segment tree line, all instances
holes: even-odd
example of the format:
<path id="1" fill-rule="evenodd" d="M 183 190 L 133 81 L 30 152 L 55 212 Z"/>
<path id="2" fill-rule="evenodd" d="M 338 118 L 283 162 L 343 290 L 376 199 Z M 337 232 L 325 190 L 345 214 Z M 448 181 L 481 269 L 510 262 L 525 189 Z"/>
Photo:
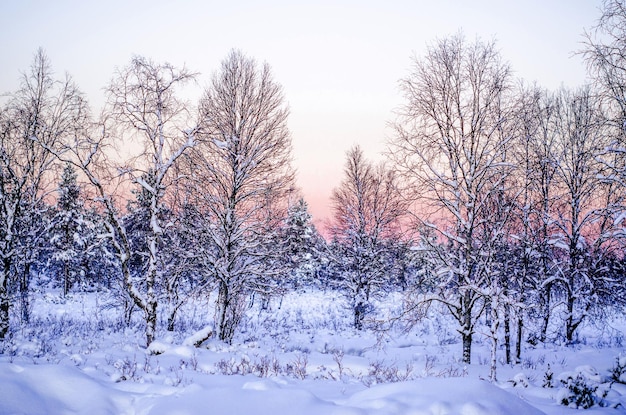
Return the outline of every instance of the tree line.
<path id="1" fill-rule="evenodd" d="M 10 334 L 10 307 L 18 307 L 20 323 L 28 324 L 33 279 L 63 290 L 106 289 L 116 293 L 128 322 L 135 311 L 144 317 L 146 344 L 154 340 L 160 311 L 169 329 L 174 331 L 177 311 L 191 296 L 217 293 L 215 316 L 206 318 L 220 340 L 231 342 L 252 295 L 266 307 L 269 297 L 311 285 L 342 290 L 346 294 L 356 329 L 363 329 L 368 316 L 374 316 L 373 298 L 390 290 L 403 290 L 406 299 L 402 321 L 415 322 L 436 303 L 458 323 L 465 362 L 470 363 L 472 341 L 478 324 L 488 323 L 493 360 L 503 334 L 507 361 L 520 360 L 522 341 L 546 342 L 552 321 L 563 323 L 562 340 L 574 343 L 578 327 L 587 319 L 624 302 L 623 236 L 625 167 L 626 9 L 622 1 L 606 0 L 596 27 L 586 33 L 583 51 L 591 77 L 587 86 L 552 91 L 517 80 L 493 42 L 469 41 L 460 34 L 432 41 L 423 56 L 414 57 L 411 73 L 399 83 L 406 104 L 398 109 L 385 163 L 372 163 L 357 145 L 347 152 L 343 179 L 332 195 L 333 214 L 325 241 L 315 229 L 305 201 L 298 195 L 291 160 L 291 138 L 287 125 L 288 111 L 280 84 L 275 81 L 269 66 L 232 50 L 194 105 L 181 98 L 180 89 L 199 78 L 193 71 L 137 56 L 116 72 L 106 90 L 106 105 L 99 116 L 92 114 L 85 96 L 69 76 L 56 80 L 45 52 L 39 50 L 16 91 L 7 95 L 0 109 L 0 339 Z"/>

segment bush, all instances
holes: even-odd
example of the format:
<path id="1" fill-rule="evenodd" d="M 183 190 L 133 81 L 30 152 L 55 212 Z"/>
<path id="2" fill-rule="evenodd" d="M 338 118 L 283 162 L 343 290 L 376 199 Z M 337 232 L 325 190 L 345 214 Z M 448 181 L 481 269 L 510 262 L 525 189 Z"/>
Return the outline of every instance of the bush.
<path id="1" fill-rule="evenodd" d="M 554 374 L 551 369 L 550 365 L 548 364 L 546 371 L 544 374 L 544 377 L 542 387 L 545 388 L 553 388 L 554 386 L 553 380 Z"/>
<path id="2" fill-rule="evenodd" d="M 598 388 L 598 385 L 593 386 L 589 384 L 583 375 L 579 373 L 575 378 L 569 377 L 564 381 L 562 378 L 561 382 L 565 384 L 565 389 L 562 390 L 558 398 L 561 404 L 566 406 L 578 408 L 588 409 L 597 403 L 597 399 L 596 392 Z"/>
<path id="3" fill-rule="evenodd" d="M 617 383 L 626 384 L 626 357 L 621 357 L 617 356 L 615 364 L 609 371 L 610 375 L 611 383 Z"/>

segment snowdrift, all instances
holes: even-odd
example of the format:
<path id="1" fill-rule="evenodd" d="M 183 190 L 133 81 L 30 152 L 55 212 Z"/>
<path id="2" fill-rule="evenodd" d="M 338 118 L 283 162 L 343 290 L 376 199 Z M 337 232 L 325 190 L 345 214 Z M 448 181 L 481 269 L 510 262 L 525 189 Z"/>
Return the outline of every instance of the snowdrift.
<path id="1" fill-rule="evenodd" d="M 260 379 L 249 376 L 207 376 L 184 388 L 104 382 L 93 379 L 76 368 L 60 365 L 21 365 L 7 363 L 0 365 L 0 414 L 138 414 L 155 415 L 178 414 L 200 414 L 227 415 L 240 414 L 271 415 L 291 414 L 308 415 L 381 415 L 404 414 L 436 415 L 445 414 L 474 415 L 543 414 L 514 395 L 484 381 L 463 378 L 445 379 L 424 379 L 393 384 L 380 385 L 353 393 L 344 399 L 331 400 L 318 397 L 315 391 L 320 382 L 308 382 L 306 391 L 302 386 L 283 379 Z"/>

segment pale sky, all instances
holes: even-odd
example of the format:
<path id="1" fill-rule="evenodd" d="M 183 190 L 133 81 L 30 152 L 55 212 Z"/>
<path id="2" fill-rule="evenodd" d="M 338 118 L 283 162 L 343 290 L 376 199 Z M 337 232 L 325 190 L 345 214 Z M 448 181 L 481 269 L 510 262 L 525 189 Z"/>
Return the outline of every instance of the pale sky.
<path id="1" fill-rule="evenodd" d="M 282 84 L 291 113 L 289 120 L 299 184 L 317 224 L 330 214 L 329 200 L 332 189 L 340 184 L 346 151 L 355 144 L 360 144 L 368 158 L 379 159 L 392 132 L 386 124 L 394 119 L 393 110 L 403 103 L 397 81 L 409 73 L 412 55 L 420 56 L 433 40 L 463 31 L 467 38 L 495 39 L 504 59 L 510 62 L 517 77 L 554 89 L 562 85 L 574 87 L 585 82 L 585 69 L 580 57 L 571 55 L 581 47 L 583 29 L 593 25 L 599 16 L 600 0 L 502 0 L 310 1 L 177 1 L 155 0 L 58 1 L 0 0 L 0 94 L 17 89 L 20 72 L 27 70 L 38 47 L 44 47 L 58 76 L 68 71 L 87 95 L 93 109 L 98 112 L 104 97 L 102 89 L 112 77 L 115 68 L 127 65 L 133 55 L 142 55 L 160 63 L 165 61 L 200 72 L 197 97 L 230 49 L 235 48 L 272 67 L 276 81 Z"/>

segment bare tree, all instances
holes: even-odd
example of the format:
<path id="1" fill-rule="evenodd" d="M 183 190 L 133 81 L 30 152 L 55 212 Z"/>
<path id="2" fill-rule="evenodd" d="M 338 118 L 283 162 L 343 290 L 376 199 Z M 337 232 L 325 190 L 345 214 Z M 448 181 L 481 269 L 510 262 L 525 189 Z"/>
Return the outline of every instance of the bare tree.
<path id="1" fill-rule="evenodd" d="M 157 64 L 140 57 L 134 57 L 129 66 L 118 71 L 107 90 L 109 99 L 102 120 L 97 126 L 101 131 L 85 129 L 66 142 L 64 150 L 54 153 L 61 159 L 79 168 L 96 192 L 96 198 L 104 207 L 104 223 L 120 264 L 123 286 L 129 299 L 143 312 L 146 325 L 146 342 L 148 346 L 154 339 L 157 320 L 157 300 L 156 285 L 160 275 L 159 262 L 161 251 L 161 239 L 167 227 L 162 221 L 161 213 L 164 208 L 164 197 L 167 190 L 177 180 L 169 174 L 176 162 L 183 153 L 194 146 L 197 129 L 192 124 L 192 118 L 187 104 L 176 97 L 176 89 L 196 76 L 185 69 L 178 70 L 169 64 Z M 117 188 L 127 189 L 127 178 L 140 189 L 146 199 L 149 227 L 146 238 L 148 265 L 141 278 L 133 278 L 129 263 L 133 251 L 115 193 Z M 125 155 L 130 161 L 126 163 L 113 163 L 113 148 L 116 144 L 132 142 L 133 138 L 137 140 L 140 147 L 137 155 Z M 132 146 L 127 146 L 124 150 L 132 152 Z"/>
<path id="2" fill-rule="evenodd" d="M 285 270 L 275 269 L 276 262 L 267 260 L 273 255 L 280 256 L 280 252 L 272 251 L 268 246 L 286 213 L 287 197 L 293 188 L 294 174 L 291 165 L 291 141 L 287 125 L 288 110 L 285 106 L 281 86 L 274 81 L 268 64 L 259 67 L 255 61 L 238 51 L 232 51 L 222 63 L 221 70 L 215 74 L 201 101 L 202 135 L 201 140 L 191 160 L 191 175 L 196 182 L 197 205 L 205 222 L 203 229 L 209 241 L 200 251 L 207 272 L 212 274 L 206 277 L 217 281 L 218 291 L 216 323 L 219 338 L 228 342 L 232 340 L 242 315 L 245 295 L 253 291 L 267 294 L 275 288 L 274 277 Z"/>
<path id="3" fill-rule="evenodd" d="M 35 218 L 47 191 L 53 190 L 53 167 L 55 160 L 48 148 L 58 148 L 62 139 L 73 133 L 75 126 L 84 123 L 88 112 L 85 100 L 69 76 L 62 81 L 55 80 L 48 59 L 43 50 L 39 49 L 29 71 L 23 75 L 19 90 L 10 95 L 7 103 L 0 110 L 0 256 L 2 260 L 2 271 L 0 275 L 0 338 L 4 338 L 9 328 L 9 313 L 10 301 L 8 285 L 12 270 L 18 265 L 14 261 L 22 255 L 18 252 L 19 222 L 22 230 L 28 229 L 27 222 Z M 28 280 L 28 272 L 23 272 L 20 285 L 23 301 L 27 300 Z M 27 269 L 31 260 L 29 254 L 33 246 L 25 246 L 23 251 L 26 255 L 24 265 Z M 30 235 L 28 239 L 32 245 L 40 236 L 43 229 L 35 229 L 35 234 Z M 28 305 L 23 304 L 24 312 Z"/>
<path id="4" fill-rule="evenodd" d="M 143 295 L 138 295 L 137 290 L 130 290 L 131 296 L 137 305 L 145 313 L 147 345 L 153 341 L 157 322 L 157 296 L 155 288 L 159 275 L 159 263 L 162 247 L 161 240 L 166 227 L 162 220 L 162 212 L 165 204 L 164 197 L 168 186 L 177 180 L 168 175 L 177 159 L 188 149 L 195 145 L 195 130 L 188 104 L 176 97 L 176 89 L 193 79 L 195 75 L 184 68 L 179 70 L 168 64 L 157 64 L 141 57 L 134 57 L 129 66 L 119 71 L 107 90 L 109 96 L 108 119 L 113 123 L 121 139 L 136 136 L 143 148 L 137 159 L 133 160 L 133 164 L 125 166 L 125 170 L 131 175 L 132 181 L 144 191 L 147 198 L 149 230 L 146 236 L 148 264 L 145 274 L 136 284 L 142 286 Z"/>
<path id="5" fill-rule="evenodd" d="M 482 222 L 490 220 L 483 213 L 493 191 L 500 191 L 506 178 L 506 151 L 511 136 L 502 133 L 510 116 L 505 100 L 511 77 L 509 66 L 502 62 L 494 43 L 475 42 L 469 45 L 461 35 L 440 40 L 428 48 L 425 58 L 415 60 L 412 74 L 400 83 L 408 102 L 400 112 L 400 118 L 396 125 L 397 136 L 393 142 L 393 155 L 399 168 L 405 176 L 421 213 L 420 224 L 434 231 L 438 237 L 423 241 L 429 246 L 433 263 L 442 279 L 440 294 L 431 299 L 442 302 L 459 324 L 463 343 L 463 361 L 469 363 L 471 358 L 471 348 L 475 325 L 485 306 L 479 287 L 487 285 L 483 250 L 477 230 Z"/>
<path id="6" fill-rule="evenodd" d="M 540 341 L 545 342 L 552 311 L 552 292 L 557 277 L 556 262 L 550 244 L 553 235 L 556 231 L 554 227 L 553 214 L 558 197 L 557 190 L 557 136 L 554 126 L 559 117 L 556 99 L 551 93 L 543 92 L 536 97 L 533 104 L 535 110 L 530 109 L 536 123 L 536 130 L 530 129 L 529 135 L 524 141 L 527 146 L 528 158 L 520 161 L 524 166 L 520 174 L 527 174 L 526 179 L 529 186 L 528 191 L 524 196 L 529 211 L 525 215 L 530 222 L 525 227 L 526 236 L 531 238 L 531 251 L 537 255 L 538 268 L 535 274 L 527 274 L 530 278 L 531 285 L 539 295 L 539 313 L 542 321 L 538 337 Z"/>
<path id="7" fill-rule="evenodd" d="M 608 115 L 617 132 L 616 148 L 623 152 L 623 148 L 626 143 L 626 2 L 622 0 L 603 0 L 602 7 L 602 13 L 595 26 L 585 33 L 585 44 L 581 53 L 587 61 L 589 73 L 606 100 L 610 105 L 612 110 Z"/>
<path id="8" fill-rule="evenodd" d="M 605 243 L 612 233 L 613 222 L 606 220 L 608 209 L 611 217 L 620 204 L 620 192 L 613 188 L 613 182 L 606 179 L 606 164 L 600 160 L 609 143 L 603 127 L 603 119 L 598 101 L 590 88 L 586 87 L 573 92 L 562 89 L 558 95 L 558 122 L 555 126 L 557 135 L 558 157 L 556 161 L 558 182 L 559 204 L 553 212 L 555 223 L 559 230 L 559 238 L 555 242 L 555 247 L 564 253 L 559 281 L 564 288 L 566 308 L 565 320 L 566 326 L 566 341 L 573 341 L 575 330 L 585 318 L 593 304 L 596 295 L 593 268 L 590 263 L 591 252 Z"/>
<path id="9" fill-rule="evenodd" d="M 609 141 L 601 160 L 604 164 L 603 180 L 605 191 L 601 201 L 606 207 L 613 206 L 605 211 L 612 212 L 617 217 L 622 218 L 615 211 L 616 197 L 623 197 L 623 193 L 626 188 L 626 2 L 622 0 L 603 0 L 600 16 L 595 26 L 585 33 L 586 42 L 581 53 L 586 60 L 589 74 L 594 82 L 594 88 L 599 92 L 602 99 L 604 122 L 603 129 Z M 602 253 L 619 257 L 623 255 L 611 252 L 623 242 L 623 237 L 614 228 L 612 233 L 617 237 L 610 243 L 595 241 L 593 250 L 597 253 Z M 613 295 L 620 292 L 619 284 L 607 284 L 612 287 L 605 295 L 614 305 L 616 300 L 620 303 L 621 297 Z M 598 221 L 600 229 L 610 230 L 605 226 L 613 222 L 604 219 Z M 601 259 L 606 255 L 596 255 L 595 265 L 602 263 L 607 258 Z M 604 279 L 609 280 L 610 271 L 604 270 Z M 621 226 L 621 219 L 614 226 Z M 604 245 L 605 249 L 599 249 L 599 245 Z M 598 228 L 596 235 L 602 234 Z"/>
<path id="10" fill-rule="evenodd" d="M 601 9 L 602 13 L 595 26 L 585 33 L 585 45 L 581 53 L 586 60 L 589 73 L 594 83 L 594 87 L 602 96 L 603 115 L 605 119 L 604 129 L 610 138 L 610 142 L 606 149 L 606 153 L 612 153 L 603 158 L 607 172 L 606 178 L 615 181 L 622 188 L 626 187 L 626 2 L 622 0 L 604 0 Z"/>
<path id="11" fill-rule="evenodd" d="M 396 174 L 381 164 L 377 166 L 365 158 L 359 146 L 355 146 L 347 152 L 343 182 L 332 192 L 333 220 L 330 231 L 339 252 L 335 252 L 335 262 L 341 273 L 339 279 L 342 289 L 346 291 L 354 314 L 354 327 L 362 330 L 364 318 L 370 306 L 370 298 L 387 282 L 389 265 L 391 254 L 388 244 L 400 238 L 401 220 L 406 211 L 406 203 L 399 192 Z"/>
<path id="12" fill-rule="evenodd" d="M 517 316 L 517 325 L 515 357 L 518 362 L 521 358 L 521 348 L 525 314 L 540 319 L 540 328 L 536 334 L 531 334 L 531 341 L 545 341 L 552 310 L 552 293 L 556 277 L 554 257 L 549 243 L 555 230 L 552 214 L 554 210 L 556 200 L 556 135 L 554 127 L 558 113 L 553 95 L 537 86 L 526 87 L 522 84 L 517 93 L 514 128 L 514 140 L 511 151 L 512 159 L 516 166 L 510 187 L 518 189 L 514 199 L 515 213 L 509 226 L 510 242 L 514 249 L 515 265 L 510 278 L 515 285 L 515 295 L 518 301 L 514 310 Z M 528 307 L 536 303 L 539 307 Z"/>

